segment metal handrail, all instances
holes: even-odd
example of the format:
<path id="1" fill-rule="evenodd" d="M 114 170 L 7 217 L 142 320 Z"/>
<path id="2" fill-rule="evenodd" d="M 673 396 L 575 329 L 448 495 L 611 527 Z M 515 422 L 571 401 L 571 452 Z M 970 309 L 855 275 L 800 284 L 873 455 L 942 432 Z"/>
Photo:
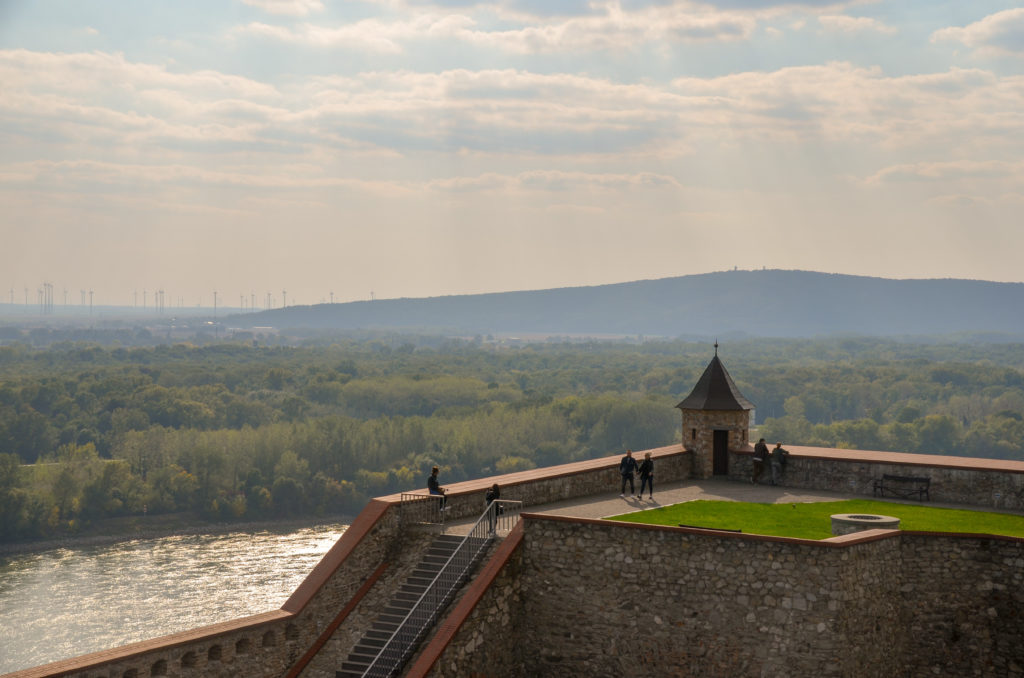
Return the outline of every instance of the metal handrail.
<path id="1" fill-rule="evenodd" d="M 363 673 L 364 678 L 389 678 L 411 654 L 420 640 L 452 598 L 459 585 L 500 527 L 515 525 L 523 503 L 518 501 L 498 500 L 491 502 L 446 562 L 389 639 Z"/>
<path id="2" fill-rule="evenodd" d="M 436 524 L 443 526 L 447 511 L 441 510 L 443 496 L 424 493 L 401 493 L 400 520 L 403 524 L 417 523 Z"/>

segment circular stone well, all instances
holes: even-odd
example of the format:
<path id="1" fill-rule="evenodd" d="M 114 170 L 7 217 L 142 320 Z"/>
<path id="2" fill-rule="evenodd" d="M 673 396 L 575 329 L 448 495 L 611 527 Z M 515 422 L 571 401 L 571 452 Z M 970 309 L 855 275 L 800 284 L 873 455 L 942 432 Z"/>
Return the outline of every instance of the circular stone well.
<path id="1" fill-rule="evenodd" d="M 831 519 L 833 537 L 871 529 L 899 529 L 900 519 L 895 517 L 875 514 L 832 514 Z"/>

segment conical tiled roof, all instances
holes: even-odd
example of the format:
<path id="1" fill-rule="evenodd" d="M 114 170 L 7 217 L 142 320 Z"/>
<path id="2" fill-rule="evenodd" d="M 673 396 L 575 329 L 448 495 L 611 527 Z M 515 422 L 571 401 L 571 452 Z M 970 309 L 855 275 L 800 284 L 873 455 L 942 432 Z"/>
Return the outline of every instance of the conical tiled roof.
<path id="1" fill-rule="evenodd" d="M 717 343 L 716 353 L 690 394 L 675 407 L 682 409 L 699 410 L 753 410 L 755 406 L 741 394 L 727 371 L 717 355 Z"/>

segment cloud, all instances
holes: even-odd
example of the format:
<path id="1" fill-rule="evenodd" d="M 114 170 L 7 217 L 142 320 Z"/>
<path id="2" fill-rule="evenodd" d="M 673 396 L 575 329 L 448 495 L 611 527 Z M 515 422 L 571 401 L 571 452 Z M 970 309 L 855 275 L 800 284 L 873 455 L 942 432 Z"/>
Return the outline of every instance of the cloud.
<path id="1" fill-rule="evenodd" d="M 641 172 L 633 174 L 615 173 L 600 173 L 553 170 L 534 170 L 515 174 L 486 173 L 476 176 L 465 176 L 434 180 L 423 185 L 431 190 L 469 193 L 488 192 L 558 192 L 577 191 L 594 192 L 621 191 L 648 188 L 677 188 L 681 186 L 674 177 L 648 172 Z"/>
<path id="2" fill-rule="evenodd" d="M 96 51 L 89 53 L 56 53 L 14 49 L 0 51 L 0 78 L 7 91 L 26 90 L 44 90 L 75 95 L 85 95 L 99 87 L 105 90 L 115 87 L 127 92 L 136 91 L 141 88 L 161 87 L 172 90 L 209 94 L 225 94 L 254 99 L 274 98 L 278 94 L 273 86 L 250 79 L 211 70 L 200 70 L 176 73 L 161 65 L 127 61 L 123 54 Z"/>
<path id="3" fill-rule="evenodd" d="M 1024 177 L 1024 163 L 993 160 L 982 161 L 968 160 L 958 161 L 926 162 L 901 164 L 884 168 L 867 179 L 867 183 L 875 184 L 908 181 L 936 182 L 941 181 L 957 181 L 965 179 L 1007 179 L 1011 181 L 1021 181 Z"/>
<path id="4" fill-rule="evenodd" d="M 875 19 L 866 17 L 853 17 L 845 15 L 823 15 L 818 17 L 818 21 L 824 30 L 831 32 L 850 34 L 854 33 L 873 32 L 892 35 L 898 32 L 896 28 L 887 25 Z"/>
<path id="5" fill-rule="evenodd" d="M 851 0 L 703 0 L 702 4 L 722 9 L 737 10 L 759 10 L 777 8 L 837 8 L 851 4 Z"/>
<path id="6" fill-rule="evenodd" d="M 738 13 L 698 11 L 683 5 L 654 6 L 643 11 L 623 12 L 613 3 L 598 12 L 552 20 L 548 17 L 516 16 L 500 23 L 501 28 L 484 26 L 469 14 L 447 13 L 417 13 L 412 17 L 393 20 L 368 19 L 332 27 L 310 24 L 292 27 L 255 22 L 237 29 L 236 34 L 246 34 L 309 47 L 387 54 L 403 54 L 409 45 L 423 41 L 459 41 L 487 49 L 516 54 L 544 54 L 564 52 L 613 51 L 634 50 L 647 43 L 730 41 L 747 39 L 754 33 L 757 22 L 755 17 Z"/>
<path id="7" fill-rule="evenodd" d="M 950 181 L 999 182 L 1021 173 L 1018 166 L 998 163 L 1024 150 L 1024 78 L 975 69 L 897 76 L 843 62 L 659 82 L 622 82 L 606 77 L 509 69 L 454 69 L 438 72 L 379 70 L 347 75 L 284 78 L 274 86 L 211 70 L 173 72 L 163 65 L 132 62 L 117 53 L 54 54 L 0 50 L 0 80 L 9 85 L 0 101 L 0 145 L 6 149 L 0 172 L 6 186 L 31 184 L 39 190 L 166 190 L 237 189 L 244 192 L 352 190 L 378 195 L 562 192 L 600 196 L 603 191 L 648 190 L 673 191 L 702 177 L 731 177 L 738 162 L 751 174 L 795 156 L 792 169 L 815 173 L 800 162 L 809 158 L 834 157 L 843 177 L 858 173 L 843 164 L 851 154 L 871 168 L 886 165 L 866 158 L 900 156 L 904 163 L 878 170 L 864 182 L 877 185 L 944 177 Z M 65 158 L 73 164 L 29 166 L 17 163 L 32 158 Z M 939 152 L 952 163 L 967 157 L 984 164 L 929 165 Z M 435 174 L 440 157 L 451 171 Z M 821 170 L 833 176 L 839 171 L 822 162 Z"/>
<path id="8" fill-rule="evenodd" d="M 694 109 L 683 127 L 700 126 L 700 133 L 721 135 L 727 130 L 739 138 L 756 138 L 802 144 L 814 143 L 869 144 L 880 149 L 975 149 L 985 146 L 1022 149 L 1022 142 L 1009 140 L 1024 137 L 1024 119 L 1016 113 L 1024 107 L 1024 90 L 1020 76 L 998 77 L 985 71 L 952 69 L 948 72 L 922 75 L 887 76 L 878 68 L 864 68 L 839 62 L 816 66 L 789 67 L 766 73 L 748 72 L 715 78 L 680 78 L 673 82 L 673 90 Z"/>
<path id="9" fill-rule="evenodd" d="M 982 55 L 1008 55 L 1024 56 L 1024 8 L 1016 8 L 995 13 L 964 27 L 950 27 L 934 32 L 930 38 L 933 43 L 943 41 L 955 41 L 977 50 Z"/>
<path id="10" fill-rule="evenodd" d="M 474 23 L 469 17 L 458 15 L 421 15 L 411 20 L 387 21 L 368 19 L 335 27 L 326 27 L 314 24 L 304 24 L 293 28 L 256 22 L 235 30 L 239 34 L 249 34 L 284 42 L 318 48 L 339 48 L 356 52 L 369 52 L 375 54 L 398 54 L 404 51 L 403 43 L 422 38 L 439 39 L 464 37 L 464 32 Z"/>
<path id="11" fill-rule="evenodd" d="M 241 0 L 244 4 L 264 10 L 268 13 L 277 15 L 300 16 L 305 16 L 313 12 L 323 11 L 324 7 L 322 0 Z"/>

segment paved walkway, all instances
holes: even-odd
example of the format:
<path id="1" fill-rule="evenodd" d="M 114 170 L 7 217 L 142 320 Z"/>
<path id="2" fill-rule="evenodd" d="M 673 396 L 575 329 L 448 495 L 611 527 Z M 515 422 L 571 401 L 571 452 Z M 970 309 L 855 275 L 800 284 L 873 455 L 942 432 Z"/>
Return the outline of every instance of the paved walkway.
<path id="1" fill-rule="evenodd" d="M 631 497 L 619 497 L 617 487 L 611 489 L 605 494 L 591 495 L 555 503 L 523 507 L 523 512 L 596 519 L 696 500 L 718 500 L 763 503 L 797 503 L 839 501 L 866 497 L 818 490 L 805 490 L 765 484 L 753 485 L 744 482 L 721 479 L 690 480 L 656 486 L 653 501 L 645 496 L 641 501 Z M 476 519 L 468 519 L 446 524 L 446 531 L 455 534 L 465 533 Z"/>
<path id="2" fill-rule="evenodd" d="M 683 481 L 656 488 L 653 501 L 646 498 L 638 500 L 634 497 L 619 497 L 615 487 L 605 495 L 593 495 L 557 503 L 526 507 L 524 512 L 591 518 L 601 518 L 696 500 L 718 500 L 763 503 L 795 503 L 837 501 L 855 498 L 854 496 L 823 491 L 803 490 L 781 486 L 759 485 L 721 479 Z"/>

